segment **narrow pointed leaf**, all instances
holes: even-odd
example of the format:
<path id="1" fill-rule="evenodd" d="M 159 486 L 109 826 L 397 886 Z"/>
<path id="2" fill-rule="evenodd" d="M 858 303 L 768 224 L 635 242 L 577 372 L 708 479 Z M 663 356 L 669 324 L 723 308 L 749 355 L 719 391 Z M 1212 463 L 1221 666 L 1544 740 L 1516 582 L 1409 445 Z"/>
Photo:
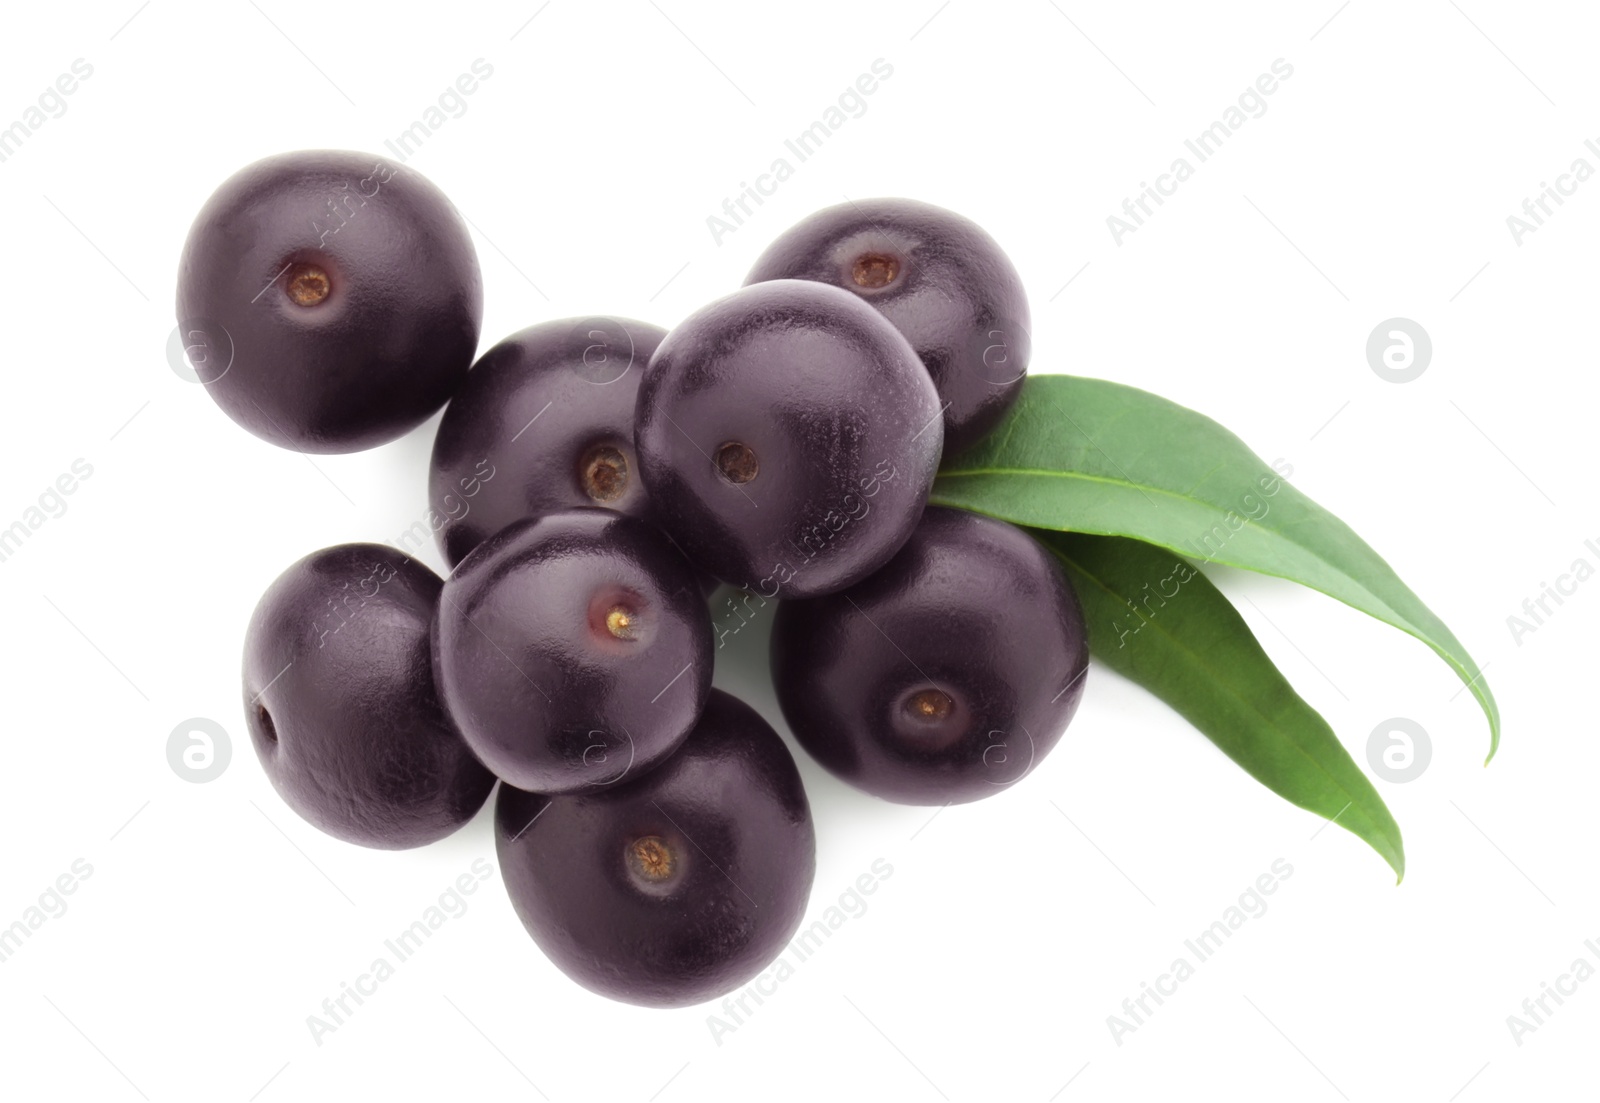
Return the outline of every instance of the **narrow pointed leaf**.
<path id="1" fill-rule="evenodd" d="M 1034 531 L 1034 535 L 1060 560 L 1074 585 L 1084 610 L 1092 656 L 1164 700 L 1256 779 L 1289 802 L 1334 821 L 1368 843 L 1403 879 L 1404 857 L 1400 830 L 1382 799 L 1318 712 L 1300 697 L 1274 665 L 1234 607 L 1198 569 L 1169 552 L 1125 538 Z"/>
<path id="2" fill-rule="evenodd" d="M 1144 391 L 1101 380 L 1051 375 L 1031 377 L 1009 417 L 987 440 L 949 462 L 936 481 L 931 501 L 985 513 L 1022 525 L 1055 530 L 1130 537 L 1189 556 L 1285 578 L 1315 588 L 1412 635 L 1432 647 L 1470 687 L 1490 721 L 1490 759 L 1498 747 L 1500 720 L 1497 706 L 1477 664 L 1450 630 L 1350 527 L 1283 480 L 1233 433 L 1201 414 Z"/>

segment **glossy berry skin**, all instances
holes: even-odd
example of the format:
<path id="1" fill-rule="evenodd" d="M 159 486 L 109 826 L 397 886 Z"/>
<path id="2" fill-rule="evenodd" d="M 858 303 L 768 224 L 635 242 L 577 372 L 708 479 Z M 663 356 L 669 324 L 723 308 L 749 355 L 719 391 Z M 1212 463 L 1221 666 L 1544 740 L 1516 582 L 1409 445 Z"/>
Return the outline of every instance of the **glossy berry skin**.
<path id="1" fill-rule="evenodd" d="M 815 282 L 775 281 L 748 287 L 700 309 L 667 334 L 649 364 L 639 394 L 635 438 L 642 472 L 660 521 L 695 564 L 722 580 L 776 598 L 808 597 L 840 590 L 886 563 L 909 534 L 924 506 L 939 461 L 942 435 L 937 393 L 910 346 L 879 314 L 851 294 Z"/>
<path id="2" fill-rule="evenodd" d="M 789 278 L 820 281 L 850 291 L 882 313 L 910 341 L 935 382 L 944 411 L 945 453 L 950 456 L 972 445 L 992 430 L 1019 395 L 1031 353 L 1029 306 L 1020 276 L 994 239 L 968 219 L 940 207 L 905 199 L 851 201 L 816 213 L 781 235 L 756 261 L 746 284 Z"/>
<path id="3" fill-rule="evenodd" d="M 444 585 L 432 636 L 434 672 L 445 705 L 472 750 L 497 776 L 521 789 L 549 793 L 595 790 L 652 767 L 679 746 L 700 715 L 713 673 L 711 619 L 692 568 L 659 530 L 647 522 L 598 507 L 579 507 L 513 523 L 472 551 Z"/>
<path id="4" fill-rule="evenodd" d="M 779 704 L 797 740 L 829 771 L 867 792 L 901 803 L 929 805 L 973 801 L 999 792 L 1031 771 L 1057 743 L 1080 702 L 1088 659 L 1085 626 L 1077 597 L 1058 565 L 1038 543 L 1014 526 L 970 512 L 930 507 L 909 542 L 885 568 L 847 591 L 815 600 L 780 604 L 773 630 L 771 665 Z"/>
<path id="5" fill-rule="evenodd" d="M 815 871 L 815 842 L 810 810 L 796 765 L 782 740 L 753 709 L 728 694 L 713 689 L 701 720 L 682 747 L 655 770 L 593 795 L 537 796 L 502 785 L 496 808 L 496 841 L 501 873 L 515 909 L 533 939 L 558 968 L 588 989 L 616 1000 L 653 1007 L 678 1007 L 715 999 L 747 983 L 777 957 L 797 929 L 806 906 Z"/>
<path id="6" fill-rule="evenodd" d="M 257 161 L 225 181 L 203 206 L 189 233 L 180 264 L 176 312 L 186 340 L 208 344 L 212 362 L 196 366 L 209 394 L 233 420 L 257 436 L 280 446 L 308 453 L 344 453 L 367 449 L 405 434 L 441 407 L 464 378 L 476 351 L 482 312 L 482 288 L 477 258 L 465 224 L 441 191 L 416 172 L 363 153 L 304 150 Z"/>
<path id="7" fill-rule="evenodd" d="M 626 319 L 597 317 L 549 322 L 529 327 L 503 340 L 482 356 L 448 405 L 435 438 L 430 474 L 430 505 L 444 524 L 436 531 L 445 558 L 453 568 L 474 547 L 515 520 L 564 508 L 599 505 L 634 516 L 647 517 L 648 507 L 633 445 L 634 403 L 644 368 L 666 331 L 659 327 Z"/>
<path id="8" fill-rule="evenodd" d="M 373 544 L 345 544 L 315 552 L 289 567 L 260 598 L 245 635 L 242 694 L 251 741 L 273 786 L 294 812 L 327 834 L 368 847 L 401 850 L 442 839 L 470 820 L 487 799 L 495 779 L 472 755 L 439 704 L 432 677 L 429 630 L 442 582 L 429 568 L 392 548 Z"/>

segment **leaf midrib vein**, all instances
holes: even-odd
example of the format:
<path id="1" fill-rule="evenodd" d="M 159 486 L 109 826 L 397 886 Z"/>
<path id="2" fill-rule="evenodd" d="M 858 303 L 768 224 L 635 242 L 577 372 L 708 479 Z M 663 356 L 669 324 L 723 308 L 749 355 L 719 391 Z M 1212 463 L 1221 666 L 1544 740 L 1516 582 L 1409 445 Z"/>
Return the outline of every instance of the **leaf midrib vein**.
<path id="1" fill-rule="evenodd" d="M 1101 475 L 1026 468 L 983 468 L 939 473 L 940 479 L 962 476 L 994 476 L 1023 475 L 1108 484 L 1140 492 L 1148 490 L 1190 504 L 1214 508 L 1224 508 L 1218 503 L 1192 497 L 1169 489 Z M 1257 520 L 1230 508 L 1229 512 L 1240 518 L 1245 524 L 1269 536 L 1276 537 L 1335 571 L 1389 611 L 1405 625 L 1405 631 L 1432 647 L 1432 641 L 1419 634 L 1421 627 L 1389 601 L 1346 570 L 1320 553 L 1314 548 L 1290 535 L 1288 528 L 1269 528 Z M 1198 555 L 1203 560 L 1269 574 L 1275 577 L 1289 577 L 1254 566 L 1212 556 Z M 1310 516 L 1289 521 L 1289 525 L 1316 523 L 1317 518 Z M 1330 593 L 1345 604 L 1353 604 L 1348 599 Z M 1322 592 L 1329 593 L 1320 586 L 1312 586 Z"/>

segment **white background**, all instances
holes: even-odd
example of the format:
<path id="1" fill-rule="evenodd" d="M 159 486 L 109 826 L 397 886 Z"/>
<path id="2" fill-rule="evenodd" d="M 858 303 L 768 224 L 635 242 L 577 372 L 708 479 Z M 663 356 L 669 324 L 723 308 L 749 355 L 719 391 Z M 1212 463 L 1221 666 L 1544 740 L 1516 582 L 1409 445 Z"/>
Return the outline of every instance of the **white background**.
<path id="1" fill-rule="evenodd" d="M 1600 978 L 1586 983 L 1518 1046 L 1506 1021 L 1600 938 L 1594 797 L 1600 759 L 1593 705 L 1600 581 L 1589 581 L 1519 644 L 1505 620 L 1600 540 L 1593 490 L 1593 324 L 1600 182 L 1589 182 L 1519 245 L 1505 220 L 1600 137 L 1594 18 L 1576 5 L 1429 2 L 1151 5 L 818 2 L 771 12 L 746 3 L 377 4 L 123 3 L 8 6 L 0 53 L 0 125 L 18 116 L 79 57 L 94 73 L 0 169 L 5 380 L 0 528 L 16 520 L 80 457 L 94 473 L 0 570 L 7 750 L 0 780 L 0 926 L 18 918 L 78 858 L 94 872 L 0 970 L 0 1093 L 10 1098 L 313 1100 L 363 1098 L 1090 1100 L 1128 1099 L 1485 1100 L 1592 1097 Z M 1396 715 L 1426 728 L 1434 757 L 1419 780 L 1378 786 L 1405 830 L 1410 873 L 1401 887 L 1365 845 L 1259 787 L 1146 692 L 1097 667 L 1067 740 L 1028 779 L 986 802 L 931 814 L 858 796 L 801 758 L 819 833 L 814 915 L 882 857 L 894 873 L 825 946 L 719 1046 L 702 1008 L 660 1013 L 609 1003 L 565 981 L 524 936 L 495 877 L 338 1030 L 315 1043 L 305 1021 L 492 847 L 489 815 L 422 852 L 373 853 L 320 836 L 279 802 L 249 750 L 237 690 L 242 633 L 257 596 L 287 563 L 328 543 L 393 539 L 422 514 L 433 420 L 391 447 L 314 462 L 250 438 L 166 364 L 177 259 L 192 216 L 219 182 L 258 156 L 308 146 L 380 152 L 480 57 L 494 73 L 411 160 L 473 221 L 487 292 L 483 347 L 536 320 L 613 312 L 668 324 L 736 285 L 771 236 L 843 196 L 907 195 L 963 211 L 1004 243 L 1032 292 L 1036 371 L 1102 376 L 1154 390 L 1217 417 L 1368 538 L 1483 662 L 1506 717 L 1503 751 L 1486 770 L 1487 727 L 1472 697 L 1424 645 L 1317 594 L 1236 572 L 1214 572 L 1275 659 L 1365 767 L 1369 733 Z M 1105 221 L 1281 57 L 1295 70 L 1254 117 L 1135 234 L 1115 243 Z M 881 57 L 894 73 L 816 155 L 719 246 L 705 221 Z M 1106 1023 L 1280 857 L 1294 875 L 1194 978 L 1118 1046 Z M 232 765 L 207 785 L 182 780 L 167 763 L 168 733 L 191 716 L 217 720 L 233 739 Z M 1368 333 L 1395 315 L 1427 328 L 1435 355 L 1415 383 L 1385 382 L 1366 363 Z M 716 680 L 781 723 L 765 681 L 764 624 L 722 652 Z"/>

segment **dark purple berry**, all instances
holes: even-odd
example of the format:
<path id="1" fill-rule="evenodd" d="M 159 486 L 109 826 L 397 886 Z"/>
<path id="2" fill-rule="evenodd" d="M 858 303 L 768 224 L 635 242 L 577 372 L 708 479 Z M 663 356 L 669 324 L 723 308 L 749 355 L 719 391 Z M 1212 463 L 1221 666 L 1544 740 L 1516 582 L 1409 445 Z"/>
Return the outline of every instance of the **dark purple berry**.
<path id="1" fill-rule="evenodd" d="M 637 517 L 649 513 L 633 444 L 635 400 L 645 365 L 666 332 L 658 327 L 626 319 L 597 317 L 549 322 L 527 328 L 503 340 L 482 356 L 448 405 L 435 441 L 430 472 L 430 503 L 443 522 L 437 533 L 445 559 L 453 567 L 481 542 L 513 521 L 578 505 L 602 506 Z"/>
<path id="2" fill-rule="evenodd" d="M 476 255 L 465 224 L 441 191 L 416 172 L 363 153 L 306 151 L 275 156 L 248 166 L 223 183 L 205 204 L 192 226 L 180 263 L 177 310 L 181 330 L 206 333 L 209 343 L 231 347 L 231 359 L 200 368 L 205 388 L 230 417 L 257 436 L 283 447 L 311 453 L 355 452 L 389 441 L 420 424 L 446 402 L 466 374 L 476 350 L 482 311 L 482 289 Z"/>
<path id="3" fill-rule="evenodd" d="M 998 792 L 1028 774 L 1057 743 L 1080 703 L 1088 657 L 1085 627 L 1077 597 L 1061 569 L 1039 544 L 1015 526 L 972 513 L 933 506 L 894 560 L 870 578 L 836 595 L 780 605 L 774 624 L 771 663 L 779 703 L 796 739 L 830 772 L 866 791 L 897 802 L 929 805 L 973 801 Z"/>
<path id="4" fill-rule="evenodd" d="M 746 284 L 789 278 L 812 280 L 844 288 L 874 306 L 911 342 L 937 386 L 944 413 L 945 454 L 952 455 L 970 446 L 993 429 L 1018 396 L 1031 354 L 1029 306 L 1020 276 L 996 242 L 976 224 L 948 210 L 903 198 L 853 201 L 820 211 L 785 232 L 757 259 Z"/>
<path id="5" fill-rule="evenodd" d="M 383 545 L 347 544 L 312 553 L 285 570 L 260 599 L 246 633 L 242 688 L 247 722 L 255 749 L 273 786 L 296 813 L 329 835 L 370 847 L 396 849 L 420 846 L 447 836 L 471 818 L 487 799 L 495 779 L 472 755 L 442 709 L 433 683 L 429 631 L 442 581 L 418 561 Z"/>
<path id="6" fill-rule="evenodd" d="M 697 565 L 723 580 L 770 597 L 805 597 L 832 592 L 866 576 L 889 559 L 908 536 L 925 504 L 939 462 L 942 430 L 937 393 L 910 346 L 882 317 L 855 297 L 824 284 L 785 280 L 745 288 L 696 312 L 666 335 L 651 361 L 640 388 L 635 437 L 641 469 L 659 522 Z"/>
<path id="7" fill-rule="evenodd" d="M 654 1007 L 678 1007 L 714 999 L 747 983 L 777 957 L 797 929 L 807 903 L 815 869 L 815 842 L 810 810 L 797 768 L 782 740 L 753 709 L 724 692 L 712 690 L 701 720 L 678 750 L 651 772 L 595 794 L 538 796 L 503 785 L 496 809 L 496 842 L 501 874 L 518 915 L 534 940 L 555 965 L 581 985 L 612 999 Z"/>
<path id="8" fill-rule="evenodd" d="M 690 565 L 653 524 L 606 509 L 579 507 L 513 523 L 473 550 L 444 585 L 433 633 L 434 668 L 442 699 L 469 746 L 497 776 L 521 789 L 549 793 L 593 790 L 648 770 L 679 746 L 700 715 L 710 684 L 713 657 L 710 615 Z"/>

